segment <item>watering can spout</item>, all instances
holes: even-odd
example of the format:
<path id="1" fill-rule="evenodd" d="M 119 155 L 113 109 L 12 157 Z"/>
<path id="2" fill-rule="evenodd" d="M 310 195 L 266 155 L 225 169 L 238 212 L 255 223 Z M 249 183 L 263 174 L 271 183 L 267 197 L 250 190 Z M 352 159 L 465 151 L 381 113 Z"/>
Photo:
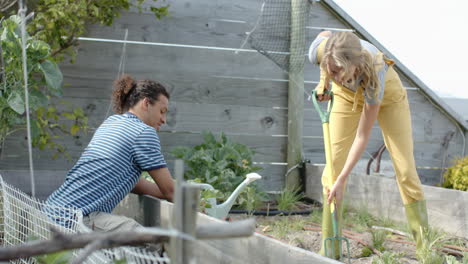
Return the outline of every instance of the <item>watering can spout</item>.
<path id="1" fill-rule="evenodd" d="M 254 181 L 262 178 L 260 174 L 254 173 L 250 173 L 246 175 L 246 179 L 238 186 L 224 203 L 218 205 L 214 205 L 214 207 L 212 203 L 212 208 L 207 208 L 207 214 L 214 217 L 219 218 L 223 218 L 227 216 L 234 203 L 238 196 L 250 183 Z"/>

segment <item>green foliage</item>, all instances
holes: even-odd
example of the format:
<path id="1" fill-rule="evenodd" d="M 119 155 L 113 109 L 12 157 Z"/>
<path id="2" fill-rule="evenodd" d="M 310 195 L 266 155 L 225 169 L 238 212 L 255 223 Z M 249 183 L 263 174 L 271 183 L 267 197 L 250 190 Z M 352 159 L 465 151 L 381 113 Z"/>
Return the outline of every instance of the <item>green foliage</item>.
<path id="1" fill-rule="evenodd" d="M 401 257 L 401 253 L 389 252 L 387 251 L 383 253 L 382 256 L 374 257 L 372 260 L 372 264 L 398 264 L 402 262 L 399 260 Z"/>
<path id="2" fill-rule="evenodd" d="M 204 211 L 204 209 L 208 208 L 212 208 L 212 206 L 209 202 L 209 199 L 213 199 L 217 200 L 224 197 L 222 195 L 218 190 L 203 189 L 205 190 L 202 190 L 200 196 L 199 211 Z"/>
<path id="3" fill-rule="evenodd" d="M 345 226 L 351 226 L 353 230 L 357 231 L 358 232 L 364 232 L 368 230 L 372 225 L 374 225 L 377 221 L 369 212 L 366 206 L 362 204 L 359 208 L 350 210 L 345 214 L 344 220 Z"/>
<path id="4" fill-rule="evenodd" d="M 295 188 L 297 189 L 290 190 L 286 188 L 287 189 L 283 190 L 276 200 L 278 208 L 278 210 L 287 211 L 293 210 L 296 209 L 296 205 L 303 197 L 304 199 L 304 194 L 300 192 L 300 188 Z"/>
<path id="5" fill-rule="evenodd" d="M 92 24 L 100 24 L 108 26 L 112 25 L 115 19 L 119 17 L 124 10 L 128 10 L 133 7 L 138 9 L 140 12 L 145 10 L 154 13 L 155 17 L 159 19 L 167 15 L 169 6 L 167 5 L 154 6 L 157 0 L 139 0 L 135 2 L 130 0 L 96 0 L 92 1 L 86 0 L 38 0 L 33 10 L 36 14 L 28 26 L 28 31 L 37 39 L 48 43 L 52 50 L 52 56 L 57 61 L 61 61 L 68 55 L 73 62 L 76 55 L 77 38 L 86 33 L 86 26 Z M 144 7 L 144 2 L 153 2 L 152 6 Z"/>
<path id="6" fill-rule="evenodd" d="M 250 186 L 246 187 L 242 194 L 237 198 L 237 204 L 236 208 L 241 208 L 247 210 L 248 212 L 252 212 L 256 209 L 260 208 L 263 204 L 263 202 L 269 200 L 269 198 L 268 194 L 263 191 L 257 186 L 249 185 Z"/>
<path id="7" fill-rule="evenodd" d="M 465 191 L 468 191 L 468 156 L 466 156 L 453 161 L 453 166 L 449 167 L 444 174 L 444 180 L 443 187 Z"/>
<path id="8" fill-rule="evenodd" d="M 36 258 L 37 262 L 40 264 L 66 264 L 71 263 L 71 261 L 73 257 L 73 255 L 71 251 L 61 251 L 53 253 L 52 253 L 37 257 Z"/>
<path id="9" fill-rule="evenodd" d="M 27 56 L 29 99 L 29 107 L 32 118 L 31 125 L 31 130 L 33 146 L 43 149 L 47 147 L 57 151 L 56 155 L 65 153 L 65 148 L 55 142 L 59 134 L 68 134 L 74 136 L 81 130 L 87 130 L 87 118 L 81 108 L 71 108 L 69 113 L 60 111 L 48 101 L 53 97 L 61 96 L 63 77 L 61 72 L 57 65 L 51 58 L 49 44 L 27 35 L 26 52 Z M 25 129 L 26 120 L 25 116 L 26 108 L 24 86 L 24 79 L 20 30 L 19 26 L 20 20 L 19 16 L 14 15 L 2 21 L 0 31 L 2 50 L 2 57 L 4 61 L 4 69 L 5 75 L 0 88 L 0 143 L 4 141 L 7 136 L 20 129 Z M 67 125 L 63 122 L 59 122 L 61 118 L 67 118 L 73 120 Z"/>
<path id="10" fill-rule="evenodd" d="M 311 222 L 321 224 L 322 222 L 322 210 L 320 209 L 316 209 L 312 211 L 310 215 L 310 220 Z"/>
<path id="11" fill-rule="evenodd" d="M 36 257 L 35 258 L 38 264 L 67 264 L 72 263 L 73 257 L 72 251 L 60 251 Z M 126 259 L 119 259 L 112 262 L 115 264 L 125 264 L 127 263 Z"/>
<path id="12" fill-rule="evenodd" d="M 442 247 L 442 241 L 445 237 L 439 230 L 430 228 L 425 230 L 420 231 L 423 232 L 422 241 L 422 247 L 416 251 L 416 256 L 421 264 L 443 264 L 445 260 L 444 256 L 441 253 L 433 249 L 438 249 Z"/>
<path id="13" fill-rule="evenodd" d="M 368 247 L 363 247 L 361 252 L 360 257 L 368 257 L 372 255 L 373 253 L 373 251 Z"/>
<path id="14" fill-rule="evenodd" d="M 453 256 L 451 256 L 447 255 L 446 257 L 445 255 L 445 263 L 448 264 L 463 264 L 457 260 L 458 259 Z"/>
<path id="15" fill-rule="evenodd" d="M 385 250 L 384 245 L 385 240 L 388 234 L 387 231 L 381 230 L 375 230 L 371 232 L 372 238 L 372 246 L 376 249 L 380 251 L 384 251 Z"/>
<path id="16" fill-rule="evenodd" d="M 275 237 L 282 238 L 286 237 L 290 232 L 300 231 L 303 230 L 304 226 L 306 223 L 306 221 L 301 219 L 296 219 L 293 221 L 287 218 L 282 217 L 282 218 L 273 222 L 272 223 L 273 236 Z"/>
<path id="17" fill-rule="evenodd" d="M 191 148 L 185 147 L 177 147 L 172 150 L 172 153 L 175 158 L 183 159 L 188 169 L 183 176 L 188 180 L 203 183 L 208 183 L 221 193 L 219 203 L 227 199 L 232 192 L 245 178 L 246 174 L 260 170 L 261 167 L 252 166 L 252 157 L 255 153 L 244 145 L 229 140 L 223 132 L 218 141 L 211 132 L 203 131 L 204 143 Z M 243 199 L 248 200 L 247 195 L 251 195 L 252 190 L 249 192 L 243 192 L 239 197 L 239 202 Z M 254 182 L 248 186 L 256 186 Z"/>

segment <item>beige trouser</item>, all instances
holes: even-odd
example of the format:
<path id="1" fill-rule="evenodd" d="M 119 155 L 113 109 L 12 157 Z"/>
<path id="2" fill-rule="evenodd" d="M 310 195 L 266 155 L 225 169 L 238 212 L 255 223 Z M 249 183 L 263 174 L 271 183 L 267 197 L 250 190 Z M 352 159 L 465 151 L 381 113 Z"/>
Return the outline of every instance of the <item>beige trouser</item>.
<path id="1" fill-rule="evenodd" d="M 413 153 L 413 144 L 411 118 L 406 91 L 403 86 L 395 70 L 390 66 L 385 77 L 385 86 L 384 95 L 378 116 L 378 122 L 381 129 L 386 146 L 391 156 L 401 197 L 405 205 L 417 201 L 424 200 L 421 183 L 417 173 Z M 364 98 L 359 88 L 357 94 L 341 86 L 334 83 L 332 89 L 334 96 L 334 103 L 330 117 L 330 134 L 332 158 L 332 163 L 334 175 L 331 175 L 333 182 L 335 182 L 344 165 L 353 142 L 355 138 L 364 103 Z M 328 186 L 330 174 L 325 171 L 322 177 L 322 183 L 324 187 Z M 356 108 L 353 112 L 353 104 L 356 103 Z"/>
<path id="2" fill-rule="evenodd" d="M 88 215 L 83 217 L 83 222 L 86 227 L 94 231 L 99 232 L 125 231 L 135 230 L 143 226 L 133 219 L 123 216 L 111 214 L 103 212 L 93 212 Z M 148 248 L 161 254 L 163 248 L 162 244 L 149 243 L 144 245 Z"/>
<path id="3" fill-rule="evenodd" d="M 100 232 L 123 231 L 127 231 L 139 228 L 141 225 L 134 220 L 130 218 L 123 216 L 111 214 L 103 212 L 93 212 L 88 215 L 83 217 L 83 223 L 89 228 L 94 231 Z"/>

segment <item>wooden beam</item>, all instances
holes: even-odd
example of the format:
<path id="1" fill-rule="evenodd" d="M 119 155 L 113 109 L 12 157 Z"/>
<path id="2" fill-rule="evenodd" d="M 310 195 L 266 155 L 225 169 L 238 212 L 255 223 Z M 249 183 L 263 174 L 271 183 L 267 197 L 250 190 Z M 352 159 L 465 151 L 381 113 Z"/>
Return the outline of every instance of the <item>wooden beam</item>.
<path id="1" fill-rule="evenodd" d="M 305 43 L 305 14 L 304 10 L 308 8 L 308 2 L 305 0 L 291 0 L 291 36 L 290 50 L 288 100 L 288 143 L 287 156 L 288 170 L 302 162 L 303 156 L 302 146 L 304 106 L 304 54 L 303 54 Z M 286 182 L 286 187 L 291 189 L 300 185 L 300 175 L 298 169 L 292 169 L 285 180 Z"/>

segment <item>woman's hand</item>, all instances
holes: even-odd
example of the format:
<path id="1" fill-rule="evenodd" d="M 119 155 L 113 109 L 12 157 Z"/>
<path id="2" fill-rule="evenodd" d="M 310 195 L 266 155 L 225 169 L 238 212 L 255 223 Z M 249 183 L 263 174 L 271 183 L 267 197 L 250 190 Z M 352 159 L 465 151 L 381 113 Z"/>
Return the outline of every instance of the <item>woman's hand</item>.
<path id="1" fill-rule="evenodd" d="M 328 194 L 327 204 L 331 204 L 333 201 L 334 198 L 335 200 L 338 205 L 341 204 L 342 198 L 343 200 L 345 185 L 345 181 L 343 177 L 338 177 L 337 181 L 334 184 Z"/>
<path id="2" fill-rule="evenodd" d="M 326 77 L 322 77 L 321 75 L 321 78 L 315 89 L 316 91 L 317 96 L 317 100 L 321 102 L 322 101 L 326 101 L 331 99 L 330 95 L 327 93 L 324 92 L 330 89 L 330 80 Z"/>

